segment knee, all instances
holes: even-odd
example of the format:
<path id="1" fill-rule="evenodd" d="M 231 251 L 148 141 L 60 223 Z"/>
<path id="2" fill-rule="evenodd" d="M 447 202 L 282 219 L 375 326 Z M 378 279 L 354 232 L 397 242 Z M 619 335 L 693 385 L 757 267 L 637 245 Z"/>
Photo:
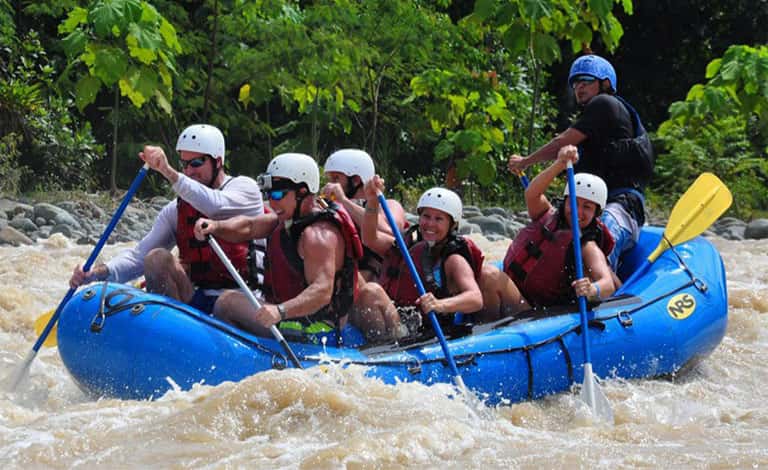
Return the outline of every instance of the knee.
<path id="1" fill-rule="evenodd" d="M 175 258 L 169 250 L 162 248 L 156 248 L 149 251 L 144 257 L 145 270 L 157 270 L 157 268 L 165 266 L 165 267 L 170 266 L 174 262 Z"/>
<path id="2" fill-rule="evenodd" d="M 214 305 L 213 312 L 214 316 L 225 321 L 229 318 L 229 314 L 233 311 L 236 304 L 236 299 L 239 294 L 237 291 L 224 291 L 217 299 Z"/>

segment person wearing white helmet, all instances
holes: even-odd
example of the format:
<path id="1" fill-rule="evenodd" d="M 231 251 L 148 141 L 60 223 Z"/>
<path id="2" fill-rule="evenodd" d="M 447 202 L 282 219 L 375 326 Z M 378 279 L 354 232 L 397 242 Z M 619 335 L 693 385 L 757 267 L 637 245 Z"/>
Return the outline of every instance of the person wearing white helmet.
<path id="1" fill-rule="evenodd" d="M 394 242 L 394 237 L 379 230 L 376 212 L 367 212 L 363 227 L 363 242 L 385 255 L 383 271 L 379 281 L 399 308 L 407 308 L 415 304 L 425 315 L 432 311 L 436 313 L 441 323 L 452 324 L 456 313 L 475 314 L 483 309 L 483 296 L 478 283 L 482 270 L 484 255 L 471 239 L 459 235 L 457 229 L 462 213 L 462 203 L 460 197 L 453 191 L 443 188 L 431 188 L 423 193 L 418 203 L 419 224 L 408 229 L 404 238 L 409 246 L 409 251 L 427 293 L 420 296 L 407 266 Z M 367 208 L 378 208 L 377 191 L 384 191 L 384 181 L 376 175 L 366 186 Z M 417 231 L 417 240 L 413 239 L 413 232 Z M 430 324 L 422 320 L 421 325 Z"/>
<path id="2" fill-rule="evenodd" d="M 595 174 L 604 180 L 608 189 L 608 201 L 602 212 L 602 220 L 608 227 L 616 241 L 616 248 L 608 259 L 615 270 L 619 266 L 621 254 L 629 250 L 636 244 L 641 227 L 645 221 L 644 190 L 653 175 L 654 157 L 652 145 L 638 114 L 632 106 L 617 94 L 617 77 L 614 68 L 605 58 L 592 54 L 587 54 L 576 59 L 572 64 L 568 78 L 568 86 L 572 89 L 581 114 L 571 126 L 527 157 L 512 154 L 507 165 L 511 171 L 518 172 L 535 163 L 556 159 L 559 149 L 567 145 L 579 146 L 581 158 L 574 171 Z"/>
<path id="3" fill-rule="evenodd" d="M 575 274 L 570 204 L 567 203 L 568 186 L 565 191 L 565 199 L 554 207 L 544 193 L 557 176 L 565 170 L 569 161 L 575 163 L 578 159 L 578 149 L 570 144 L 559 150 L 557 160 L 533 179 L 526 190 L 525 199 L 532 222 L 518 233 L 508 249 L 503 264 L 504 270 L 527 300 L 537 307 L 545 307 L 573 302 L 581 295 L 595 301 L 612 296 L 617 286 L 617 280 L 607 261 L 607 257 L 615 245 L 611 233 L 598 217 L 608 201 L 608 191 L 605 182 L 598 176 L 587 173 L 577 173 L 575 177 L 578 218 L 581 234 L 582 252 L 585 277 L 575 280 Z"/>
<path id="4" fill-rule="evenodd" d="M 284 153 L 273 158 L 259 180 L 272 209 L 270 213 L 253 217 L 242 216 L 226 220 L 199 220 L 195 227 L 196 236 L 203 241 L 208 233 L 231 243 L 267 237 L 267 244 L 263 291 L 267 302 L 256 310 L 242 292 L 223 293 L 214 310 L 214 315 L 229 323 L 262 336 L 270 336 L 269 329 L 275 324 L 289 340 L 318 343 L 357 345 L 364 341 L 359 331 L 347 321 L 350 312 L 359 306 L 374 310 L 374 317 L 387 307 L 387 297 L 378 285 L 359 285 L 357 261 L 362 256 L 362 247 L 357 230 L 348 213 L 334 202 L 326 203 L 317 197 L 320 183 L 319 169 L 313 157 L 298 153 Z"/>
<path id="5" fill-rule="evenodd" d="M 328 182 L 321 191 L 323 197 L 336 202 L 344 207 L 353 219 L 360 231 L 364 218 L 366 203 L 364 189 L 364 184 L 374 176 L 375 168 L 373 160 L 367 152 L 357 149 L 341 149 L 332 153 L 325 162 L 324 171 Z M 359 264 L 360 271 L 365 281 L 373 281 L 381 275 L 382 256 L 364 245 L 364 255 Z M 406 225 L 405 212 L 401 204 L 392 198 L 387 200 L 389 211 L 402 231 Z M 379 211 L 379 229 L 390 235 L 391 230 L 384 216 L 383 212 Z"/>
<path id="6" fill-rule="evenodd" d="M 98 264 L 88 272 L 83 272 L 81 264 L 77 266 L 70 280 L 70 286 L 76 287 L 86 282 L 105 279 L 118 282 L 127 282 L 144 274 L 148 291 L 162 294 L 190 304 L 210 314 L 221 289 L 238 288 L 236 283 L 208 244 L 195 239 L 193 231 L 195 221 L 200 218 L 224 219 L 238 215 L 256 216 L 265 213 L 260 188 L 254 179 L 243 176 L 231 177 L 224 172 L 225 141 L 220 129 L 208 124 L 196 124 L 188 127 L 179 134 L 177 146 L 179 171 L 170 164 L 162 147 L 146 145 L 138 157 L 169 181 L 178 198 L 168 203 L 161 209 L 151 230 L 136 246 L 123 252 L 105 264 Z M 264 239 L 250 243 L 226 244 L 222 247 L 238 270 L 248 282 L 257 288 L 262 276 Z M 179 250 L 179 257 L 174 256 L 170 251 L 175 245 Z"/>

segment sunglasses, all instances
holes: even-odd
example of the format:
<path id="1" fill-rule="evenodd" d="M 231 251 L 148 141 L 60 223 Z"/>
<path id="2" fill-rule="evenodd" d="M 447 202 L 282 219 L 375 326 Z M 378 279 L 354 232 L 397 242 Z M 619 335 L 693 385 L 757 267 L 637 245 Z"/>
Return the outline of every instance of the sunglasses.
<path id="1" fill-rule="evenodd" d="M 579 83 L 583 83 L 590 84 L 598 79 L 590 76 L 578 76 L 573 79 L 572 83 L 572 87 L 575 88 Z"/>
<path id="2" fill-rule="evenodd" d="M 265 195 L 268 201 L 269 200 L 279 201 L 284 198 L 288 191 L 287 189 L 284 189 L 280 190 L 273 190 L 267 191 L 266 190 Z"/>
<path id="3" fill-rule="evenodd" d="M 209 156 L 205 155 L 188 160 L 180 159 L 179 161 L 182 169 L 185 170 L 189 165 L 193 168 L 198 168 L 204 165 L 208 157 Z"/>

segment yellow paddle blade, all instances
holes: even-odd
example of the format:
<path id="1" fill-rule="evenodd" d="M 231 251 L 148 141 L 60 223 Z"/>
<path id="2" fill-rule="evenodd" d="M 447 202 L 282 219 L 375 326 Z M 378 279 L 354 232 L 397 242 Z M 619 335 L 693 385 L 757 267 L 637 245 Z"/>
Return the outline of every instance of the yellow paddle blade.
<path id="1" fill-rule="evenodd" d="M 668 248 L 691 239 L 701 234 L 729 208 L 732 202 L 732 193 L 718 177 L 711 173 L 702 173 L 675 204 L 664 232 L 664 238 L 648 257 L 648 261 L 653 262 Z"/>
<path id="2" fill-rule="evenodd" d="M 54 314 L 56 310 L 51 310 L 38 317 L 35 321 L 34 325 L 36 334 L 40 336 L 48 323 Z M 54 324 L 49 334 L 46 339 L 43 343 L 43 346 L 48 347 L 53 347 L 57 346 L 57 324 Z"/>

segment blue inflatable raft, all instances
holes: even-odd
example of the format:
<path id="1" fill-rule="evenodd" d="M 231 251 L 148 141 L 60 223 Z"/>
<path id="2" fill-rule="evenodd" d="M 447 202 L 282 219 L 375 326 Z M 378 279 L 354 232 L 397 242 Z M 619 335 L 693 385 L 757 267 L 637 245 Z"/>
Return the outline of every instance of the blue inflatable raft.
<path id="1" fill-rule="evenodd" d="M 195 383 L 218 384 L 225 381 L 237 381 L 262 371 L 292 366 L 279 343 L 270 338 L 257 337 L 223 323 L 184 304 L 121 284 L 103 283 L 85 286 L 67 303 L 58 322 L 58 345 L 63 362 L 76 382 L 89 394 L 127 399 L 148 399 L 160 397 L 175 384 L 187 390 Z M 623 287 L 623 294 L 589 307 L 592 368 L 600 378 L 644 378 L 673 374 L 711 353 L 724 336 L 727 324 L 727 298 L 725 270 L 720 255 L 709 241 L 699 237 L 664 252 L 644 274 Z M 574 305 L 541 312 L 532 311 L 490 324 L 459 326 L 445 334 L 466 386 L 492 403 L 506 401 L 514 402 L 561 392 L 583 381 L 583 353 L 578 307 Z M 367 366 L 369 375 L 393 384 L 398 381 L 453 382 L 451 372 L 436 338 L 418 338 L 409 343 L 353 349 L 290 343 L 305 368 L 330 360 Z M 645 227 L 635 250 L 626 259 L 620 276 L 626 280 L 660 242 L 662 228 Z"/>

